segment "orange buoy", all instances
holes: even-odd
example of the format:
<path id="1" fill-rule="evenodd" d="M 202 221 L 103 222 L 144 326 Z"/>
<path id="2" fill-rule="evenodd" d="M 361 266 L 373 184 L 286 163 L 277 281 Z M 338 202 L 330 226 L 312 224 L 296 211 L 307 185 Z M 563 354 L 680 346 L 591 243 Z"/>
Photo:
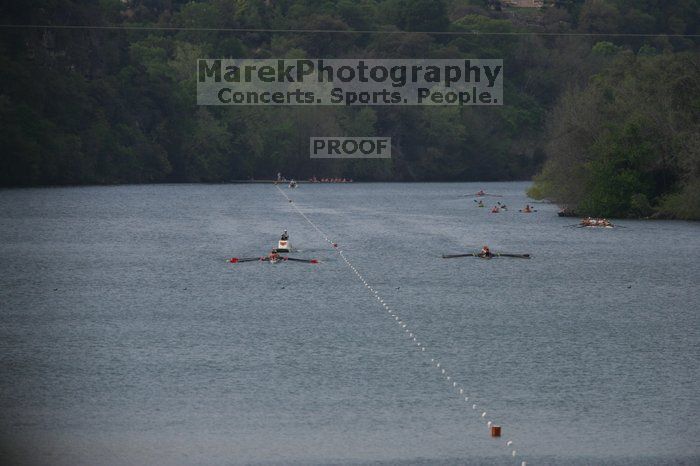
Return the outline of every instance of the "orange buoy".
<path id="1" fill-rule="evenodd" d="M 501 435 L 501 426 L 498 426 L 492 425 L 490 429 L 491 429 L 491 437 L 500 437 Z"/>

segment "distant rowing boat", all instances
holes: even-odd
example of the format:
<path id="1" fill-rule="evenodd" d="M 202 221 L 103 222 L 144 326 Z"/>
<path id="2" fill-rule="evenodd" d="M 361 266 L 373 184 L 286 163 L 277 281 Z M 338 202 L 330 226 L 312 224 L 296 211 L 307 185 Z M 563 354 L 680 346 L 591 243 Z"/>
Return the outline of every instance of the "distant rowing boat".
<path id="1" fill-rule="evenodd" d="M 486 193 L 485 191 L 481 190 L 473 194 L 467 195 L 469 196 L 473 196 L 482 197 L 486 196 L 497 197 L 503 197 L 503 195 L 497 194 Z"/>
<path id="2" fill-rule="evenodd" d="M 604 218 L 592 218 L 588 217 L 581 220 L 578 224 L 566 225 L 567 227 L 586 228 L 615 228 L 619 227 L 608 220 Z"/>

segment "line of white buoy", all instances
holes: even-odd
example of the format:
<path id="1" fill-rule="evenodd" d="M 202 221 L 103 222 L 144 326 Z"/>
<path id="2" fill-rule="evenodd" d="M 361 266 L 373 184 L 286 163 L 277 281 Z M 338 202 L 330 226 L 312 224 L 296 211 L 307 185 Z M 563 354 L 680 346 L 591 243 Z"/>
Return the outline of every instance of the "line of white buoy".
<path id="1" fill-rule="evenodd" d="M 334 241 L 322 230 L 303 212 L 296 205 L 278 185 L 274 185 L 288 201 L 295 211 L 303 217 L 324 239 L 333 249 L 357 277 L 371 295 L 375 298 L 378 303 L 388 314 L 421 353 L 428 353 L 428 350 L 424 343 L 419 340 L 416 334 L 400 316 L 397 311 L 390 306 L 379 293 L 365 278 L 350 260 L 347 258 L 342 249 L 338 248 L 338 244 Z M 430 364 L 438 370 L 440 375 L 460 397 L 466 403 L 471 403 L 472 411 L 477 411 L 479 406 L 474 402 L 474 398 L 466 394 L 466 389 L 457 382 L 453 380 L 453 375 L 434 357 L 430 357 Z M 480 420 L 483 421 L 489 431 L 494 424 L 494 420 L 487 418 L 487 412 L 483 411 L 480 416 Z M 507 440 L 503 446 L 510 451 L 512 457 L 516 457 L 516 452 L 513 440 Z M 526 466 L 526 462 L 522 461 L 521 466 Z"/>

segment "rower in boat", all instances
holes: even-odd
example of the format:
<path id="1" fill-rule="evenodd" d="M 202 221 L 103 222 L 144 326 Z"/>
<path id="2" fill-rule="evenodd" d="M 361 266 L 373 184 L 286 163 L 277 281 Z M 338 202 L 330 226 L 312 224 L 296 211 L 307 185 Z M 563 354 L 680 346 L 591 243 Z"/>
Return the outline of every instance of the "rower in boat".
<path id="1" fill-rule="evenodd" d="M 483 189 L 482 189 L 477 192 L 473 194 L 473 196 L 480 197 L 488 196 L 497 197 L 502 197 L 502 195 L 498 194 L 493 194 L 485 192 Z"/>
<path id="2" fill-rule="evenodd" d="M 294 258 L 286 256 L 282 256 L 276 249 L 272 249 L 268 254 L 261 257 L 256 257 L 240 258 L 234 257 L 226 260 L 231 263 L 256 262 L 267 262 L 274 264 L 281 262 L 294 262 L 316 264 L 320 262 L 316 259 L 306 259 Z"/>
<path id="3" fill-rule="evenodd" d="M 531 258 L 530 254 L 523 254 L 501 253 L 500 252 L 494 253 L 490 251 L 489 247 L 485 245 L 479 252 L 464 253 L 456 254 L 443 254 L 442 257 L 444 259 L 459 258 L 472 257 L 488 259 L 499 257 L 510 258 L 514 258 L 529 259 Z"/>
<path id="4" fill-rule="evenodd" d="M 482 208 L 486 206 L 484 205 L 482 200 L 479 200 L 477 206 L 478 207 Z"/>
<path id="5" fill-rule="evenodd" d="M 289 188 L 296 188 L 297 186 L 297 182 L 293 179 L 292 179 L 289 184 Z"/>
<path id="6" fill-rule="evenodd" d="M 536 212 L 538 211 L 528 204 L 527 203 L 524 209 L 519 209 L 519 212 L 524 213 L 531 213 Z"/>
<path id="7" fill-rule="evenodd" d="M 500 210 L 499 206 L 495 206 L 491 209 L 491 213 L 499 213 L 500 211 Z"/>

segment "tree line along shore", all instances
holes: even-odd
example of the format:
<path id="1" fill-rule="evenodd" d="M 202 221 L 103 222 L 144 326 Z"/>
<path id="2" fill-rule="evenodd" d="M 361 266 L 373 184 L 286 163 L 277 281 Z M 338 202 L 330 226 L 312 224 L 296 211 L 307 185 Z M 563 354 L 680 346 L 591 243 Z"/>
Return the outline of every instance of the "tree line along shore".
<path id="1" fill-rule="evenodd" d="M 551 0 L 539 8 L 518 8 L 497 0 L 215 0 L 198 2 L 173 0 L 58 0 L 26 4 L 11 2 L 1 7 L 4 25 L 93 26 L 89 28 L 2 27 L 0 45 L 0 186 L 228 181 L 271 178 L 279 171 L 298 178 L 351 178 L 357 181 L 460 181 L 535 180 L 530 196 L 549 199 L 584 216 L 700 219 L 700 57 L 698 46 L 700 0 Z M 504 105 L 487 107 L 431 106 L 331 106 L 327 107 L 197 106 L 195 69 L 198 58 L 495 58 L 504 60 Z M 327 135 L 392 137 L 392 159 L 362 160 L 310 159 L 309 138 Z M 300 29 L 337 32 L 283 32 Z"/>

